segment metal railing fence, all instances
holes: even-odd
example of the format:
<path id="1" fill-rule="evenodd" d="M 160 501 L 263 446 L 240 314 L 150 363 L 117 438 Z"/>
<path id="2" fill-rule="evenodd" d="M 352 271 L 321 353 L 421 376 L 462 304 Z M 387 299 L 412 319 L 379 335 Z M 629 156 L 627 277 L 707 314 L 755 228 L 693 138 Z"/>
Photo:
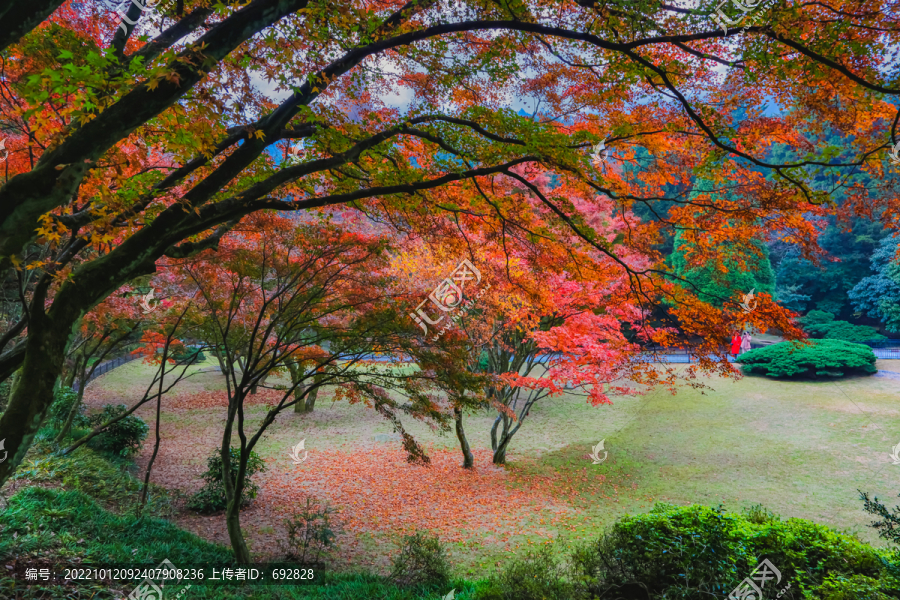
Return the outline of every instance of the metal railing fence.
<path id="1" fill-rule="evenodd" d="M 123 356 L 104 362 L 98 366 L 87 380 L 85 384 L 118 367 L 141 357 L 139 355 L 130 353 Z M 77 380 L 73 384 L 72 388 L 76 391 L 80 389 L 81 382 Z"/>

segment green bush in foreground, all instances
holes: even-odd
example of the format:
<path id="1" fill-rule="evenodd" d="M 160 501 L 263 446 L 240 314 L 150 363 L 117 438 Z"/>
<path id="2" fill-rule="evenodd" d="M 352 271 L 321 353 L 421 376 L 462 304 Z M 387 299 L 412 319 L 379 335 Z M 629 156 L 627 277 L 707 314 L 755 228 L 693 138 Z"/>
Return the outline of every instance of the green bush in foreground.
<path id="1" fill-rule="evenodd" d="M 66 420 L 73 406 L 78 400 L 78 392 L 70 388 L 60 386 L 54 393 L 54 401 L 49 410 L 49 417 L 48 422 L 52 425 L 56 425 L 61 426 Z M 90 421 L 87 415 L 85 415 L 85 407 L 83 404 L 76 409 L 76 413 L 73 418 L 72 427 L 78 429 L 82 429 L 90 426 Z"/>
<path id="2" fill-rule="evenodd" d="M 825 339 L 821 340 L 809 340 L 808 345 L 797 342 L 784 342 L 752 350 L 740 355 L 735 361 L 743 365 L 743 371 L 748 374 L 759 374 L 771 377 L 841 377 L 849 375 L 871 374 L 876 372 L 874 351 L 867 346 L 838 340 Z"/>
<path id="3" fill-rule="evenodd" d="M 321 503 L 311 497 L 307 497 L 305 506 L 301 507 L 292 517 L 284 521 L 287 535 L 286 551 L 287 557 L 305 565 L 321 564 L 335 549 L 337 535 L 341 529 L 341 525 L 335 518 L 335 510 L 326 503 Z"/>
<path id="4" fill-rule="evenodd" d="M 525 558 L 513 560 L 501 573 L 491 578 L 486 586 L 478 591 L 475 597 L 479 600 L 543 600 L 551 598 L 581 598 L 576 586 L 567 576 L 565 567 L 555 555 L 549 546 L 544 546 L 536 552 L 528 552 Z"/>
<path id="5" fill-rule="evenodd" d="M 871 588 L 894 598 L 900 597 L 899 582 L 888 573 L 882 552 L 851 537 L 839 534 L 824 526 L 800 519 L 776 520 L 760 519 L 758 510 L 748 517 L 703 506 L 676 507 L 658 504 L 650 514 L 622 518 L 599 542 L 580 548 L 575 555 L 575 570 L 589 592 L 601 597 L 614 591 L 624 598 L 642 598 L 643 589 L 649 590 L 651 598 L 677 598 L 687 600 L 726 596 L 766 558 L 782 573 L 778 592 L 790 583 L 790 588 L 781 596 L 782 600 L 841 598 L 836 595 L 847 582 Z"/>
<path id="6" fill-rule="evenodd" d="M 745 516 L 703 506 L 678 507 L 660 503 L 648 514 L 623 517 L 598 541 L 580 546 L 572 553 L 566 573 L 548 549 L 514 562 L 475 594 L 478 600 L 560 599 L 577 600 L 613 599 L 622 600 L 702 600 L 727 597 L 766 558 L 782 574 L 777 585 L 773 579 L 764 588 L 764 597 L 786 600 L 892 600 L 900 598 L 899 554 L 873 548 L 854 538 L 837 533 L 827 527 L 800 519 L 783 520 L 761 507 L 752 507 Z"/>
<path id="7" fill-rule="evenodd" d="M 400 557 L 395 563 L 395 574 L 404 584 L 370 573 L 317 573 L 314 586 L 234 587 L 208 583 L 191 586 L 190 597 L 199 600 L 334 600 L 437 600 L 455 588 L 455 600 L 700 600 L 725 597 L 766 558 L 781 572 L 781 582 L 763 587 L 769 600 L 784 590 L 779 600 L 897 600 L 900 596 L 900 556 L 802 519 L 782 520 L 759 506 L 742 515 L 703 506 L 678 507 L 658 503 L 650 513 L 622 518 L 601 538 L 578 548 L 570 555 L 554 556 L 549 547 L 512 562 L 488 581 L 472 582 L 451 579 L 438 539 L 422 534 L 407 537 Z M 160 519 L 119 516 L 102 509 L 83 493 L 29 487 L 11 498 L 8 509 L 0 515 L 0 560 L 50 558 L 63 562 L 128 563 L 157 564 L 167 557 L 176 566 L 203 564 L 231 565 L 232 553 Z M 111 593 L 85 582 L 50 590 L 0 580 L 0 596 L 30 600 L 49 598 L 113 598 Z"/>
<path id="8" fill-rule="evenodd" d="M 417 532 L 412 535 L 404 536 L 400 553 L 394 560 L 390 579 L 400 586 L 405 587 L 419 586 L 424 587 L 444 587 L 450 582 L 450 569 L 445 550 L 439 538 L 431 534 L 421 532 Z"/>
<path id="9" fill-rule="evenodd" d="M 227 508 L 227 503 L 223 476 L 223 464 L 220 453 L 217 449 L 207 460 L 208 470 L 201 476 L 205 482 L 204 487 L 189 499 L 188 507 L 192 510 L 205 514 L 216 512 Z M 264 462 L 259 455 L 251 451 L 247 464 L 241 500 L 241 507 L 247 506 L 257 496 L 259 488 L 251 479 L 253 475 L 266 470 Z M 231 455 L 230 464 L 231 482 L 236 483 L 239 469 L 240 449 L 231 447 L 230 451 Z"/>
<path id="10" fill-rule="evenodd" d="M 84 493 L 31 487 L 21 491 L 9 499 L 9 508 L 0 514 L 0 561 L 43 559 L 73 565 L 81 562 L 99 564 L 158 564 L 167 558 L 177 567 L 192 565 L 236 566 L 230 549 L 207 541 L 164 520 L 153 518 L 136 519 L 130 516 L 119 516 L 104 509 Z M 441 596 L 430 590 L 399 588 L 387 578 L 369 573 L 331 573 L 316 569 L 314 585 L 290 586 L 237 586 L 212 584 L 192 584 L 183 600 L 361 600 L 436 600 Z M 0 577 L 0 598 L 14 598 L 18 600 L 111 600 L 128 594 L 134 586 L 117 585 L 118 595 L 108 584 L 83 581 L 63 586 L 26 586 L 24 582 Z M 475 584 L 457 580 L 448 585 L 456 589 L 455 600 L 469 600 Z"/>
<path id="11" fill-rule="evenodd" d="M 90 447 L 124 457 L 128 457 L 139 451 L 142 441 L 146 438 L 148 431 L 148 425 L 138 416 L 132 414 L 127 416 L 106 428 L 88 443 Z M 127 412 L 128 408 L 124 405 L 105 405 L 101 411 L 89 416 L 90 426 L 95 427 L 104 423 Z"/>

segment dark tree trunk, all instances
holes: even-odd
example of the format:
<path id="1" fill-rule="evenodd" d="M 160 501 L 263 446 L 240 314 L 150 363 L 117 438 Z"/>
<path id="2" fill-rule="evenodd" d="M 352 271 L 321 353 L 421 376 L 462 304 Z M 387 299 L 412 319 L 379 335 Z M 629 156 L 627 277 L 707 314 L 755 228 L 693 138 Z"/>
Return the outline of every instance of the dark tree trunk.
<path id="1" fill-rule="evenodd" d="M 236 560 L 239 564 L 250 564 L 251 561 L 248 547 L 243 536 L 239 520 L 240 502 L 240 496 L 239 494 L 230 500 L 226 512 L 226 524 L 229 537 Z"/>
<path id="2" fill-rule="evenodd" d="M 454 414 L 456 430 L 456 434 L 459 441 L 461 450 L 463 455 L 463 468 L 472 469 L 474 464 L 474 459 L 470 449 L 470 446 L 465 434 L 463 426 L 463 414 L 461 409 L 455 407 Z"/>
<path id="3" fill-rule="evenodd" d="M 512 436 L 504 434 L 501 438 L 500 442 L 494 451 L 492 463 L 494 464 L 501 465 L 506 465 L 506 454 L 509 443 L 511 440 Z"/>
<path id="4" fill-rule="evenodd" d="M 76 378 L 78 369 L 74 368 L 65 376 L 64 386 L 70 388 L 73 386 Z M 79 381 L 80 388 L 82 385 Z"/>
<path id="5" fill-rule="evenodd" d="M 306 399 L 306 412 L 313 412 L 322 379 L 324 378 L 324 374 L 317 374 L 314 376 L 312 389 L 310 390 Z"/>
<path id="6" fill-rule="evenodd" d="M 86 359 L 85 362 L 78 367 L 79 387 L 76 400 L 68 413 L 65 423 L 55 439 L 56 444 L 62 443 L 70 429 L 75 417 L 78 413 L 83 400 L 84 390 L 86 386 L 85 378 L 86 368 Z M 68 378 L 67 386 L 71 387 L 71 382 L 75 377 L 76 369 L 74 369 Z"/>
<path id="7" fill-rule="evenodd" d="M 294 413 L 301 413 L 306 412 L 306 400 L 304 397 L 305 388 L 299 380 L 301 373 L 300 367 L 294 363 L 288 363 L 288 369 L 290 374 L 292 386 L 296 386 L 293 391 L 293 395 L 296 401 L 294 405 Z"/>
<path id="8" fill-rule="evenodd" d="M 491 439 L 493 454 L 492 462 L 499 465 L 506 464 L 506 453 L 509 444 L 518 427 L 510 431 L 510 426 L 512 422 L 510 418 L 503 414 L 499 414 L 494 423 L 491 430 Z M 498 427 L 501 426 L 498 437 Z"/>
<path id="9" fill-rule="evenodd" d="M 243 487 L 247 461 L 249 457 L 249 452 L 239 451 L 239 468 L 235 482 L 231 480 L 231 457 L 230 448 L 233 429 L 238 407 L 242 405 L 244 399 L 240 390 L 235 390 L 234 397 L 231 398 L 220 450 L 223 472 L 223 482 L 225 490 L 227 504 L 226 513 L 226 526 L 236 561 L 240 564 L 250 564 L 249 550 L 243 536 L 239 520 Z"/>
<path id="10" fill-rule="evenodd" d="M 159 393 L 157 397 L 155 433 L 155 440 L 154 449 L 148 464 L 141 492 L 140 502 L 137 511 L 138 518 L 140 517 L 147 502 L 149 487 L 149 482 L 153 465 L 157 457 L 160 444 L 160 432 L 159 434 L 162 391 L 162 378 L 160 378 Z M 165 353 L 164 356 L 162 368 L 165 369 Z"/>
<path id="11" fill-rule="evenodd" d="M 4 440 L 8 457 L 0 465 L 0 487 L 13 474 L 32 444 L 34 436 L 42 424 L 53 401 L 55 385 L 62 370 L 72 324 L 77 320 L 77 314 L 70 320 L 49 318 L 41 309 L 45 297 L 37 293 L 32 303 L 32 310 L 22 367 L 10 395 L 8 406 L 0 417 L 0 440 Z"/>

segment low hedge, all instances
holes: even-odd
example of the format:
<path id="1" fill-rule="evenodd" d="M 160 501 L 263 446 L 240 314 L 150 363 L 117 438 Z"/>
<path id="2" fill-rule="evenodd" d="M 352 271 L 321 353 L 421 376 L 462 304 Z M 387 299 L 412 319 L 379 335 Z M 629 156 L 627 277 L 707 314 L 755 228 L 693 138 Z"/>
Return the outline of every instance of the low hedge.
<path id="1" fill-rule="evenodd" d="M 786 600 L 891 600 L 900 598 L 900 582 L 897 578 L 898 553 L 879 549 L 826 527 L 803 519 L 780 520 L 777 516 L 758 512 L 743 515 L 701 505 L 678 507 L 659 502 L 649 514 L 627 516 L 616 522 L 605 536 L 576 549 L 568 559 L 552 557 L 546 549 L 513 562 L 476 593 L 476 600 L 537 600 L 559 598 L 570 600 L 704 600 L 727 597 L 766 560 L 781 574 L 779 580 L 773 576 L 763 587 L 763 598 Z M 561 572 L 561 562 L 568 562 L 568 573 Z"/>
<path id="2" fill-rule="evenodd" d="M 862 325 L 857 325 L 844 321 L 834 321 L 823 324 L 811 325 L 805 328 L 811 336 L 827 339 L 834 339 L 857 343 L 868 342 L 880 342 L 885 341 L 889 338 L 877 333 L 876 329 L 870 326 Z"/>
<path id="3" fill-rule="evenodd" d="M 810 340 L 806 343 L 796 342 L 783 342 L 765 347 L 751 350 L 739 356 L 735 362 L 742 364 L 745 374 L 759 374 L 776 378 L 809 377 L 813 378 L 824 377 L 835 378 L 850 375 L 867 375 L 877 372 L 875 365 L 876 358 L 871 348 L 865 345 L 830 339 Z"/>

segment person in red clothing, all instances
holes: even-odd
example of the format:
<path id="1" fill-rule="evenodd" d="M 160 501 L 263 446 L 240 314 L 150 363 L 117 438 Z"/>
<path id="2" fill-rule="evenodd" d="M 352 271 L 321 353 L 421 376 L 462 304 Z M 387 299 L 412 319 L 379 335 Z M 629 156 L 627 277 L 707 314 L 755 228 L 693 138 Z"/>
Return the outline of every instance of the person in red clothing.
<path id="1" fill-rule="evenodd" d="M 740 352 L 742 340 L 740 335 L 736 330 L 733 334 L 731 341 L 731 353 L 736 357 Z"/>

